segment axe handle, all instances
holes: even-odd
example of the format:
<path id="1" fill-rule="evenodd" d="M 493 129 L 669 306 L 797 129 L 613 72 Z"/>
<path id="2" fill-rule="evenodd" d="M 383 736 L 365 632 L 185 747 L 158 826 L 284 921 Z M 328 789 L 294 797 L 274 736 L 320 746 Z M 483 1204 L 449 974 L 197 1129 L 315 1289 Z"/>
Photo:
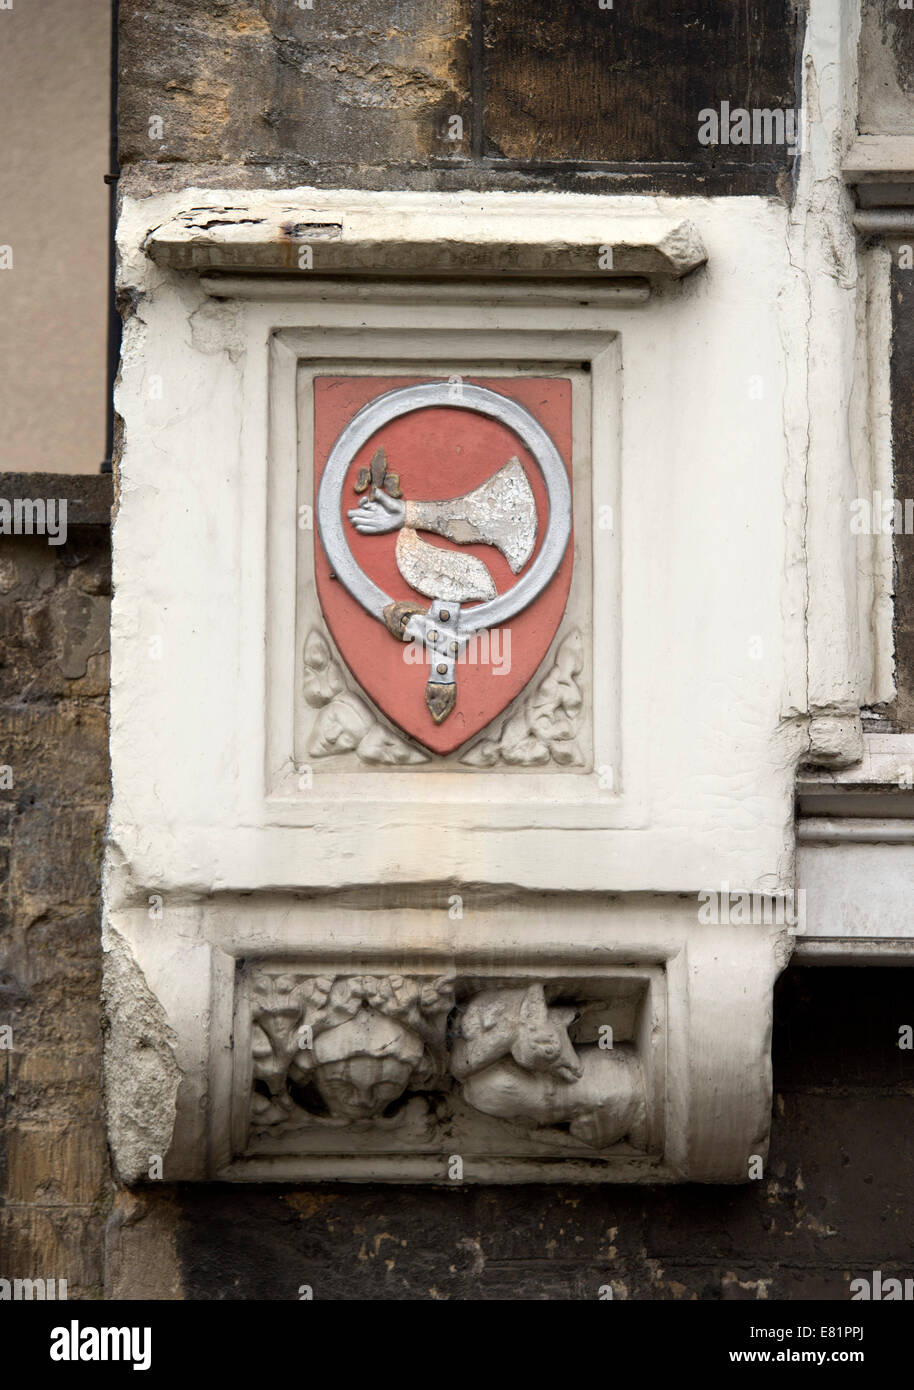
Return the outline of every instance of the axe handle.
<path id="1" fill-rule="evenodd" d="M 477 543 L 494 543 L 479 533 L 478 528 L 468 520 L 462 498 L 451 501 L 407 501 L 405 523 L 407 527 L 440 535 L 458 544 Z"/>

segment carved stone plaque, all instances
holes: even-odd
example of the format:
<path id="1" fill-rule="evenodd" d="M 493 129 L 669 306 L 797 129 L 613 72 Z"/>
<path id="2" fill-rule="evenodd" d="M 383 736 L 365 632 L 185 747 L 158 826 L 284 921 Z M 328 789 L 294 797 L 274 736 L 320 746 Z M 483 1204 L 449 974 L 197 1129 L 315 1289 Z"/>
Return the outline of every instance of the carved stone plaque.
<path id="1" fill-rule="evenodd" d="M 339 652 L 357 684 L 401 731 L 432 753 L 448 754 L 489 725 L 527 685 L 549 649 L 565 609 L 572 575 L 571 494 L 571 382 L 561 378 L 406 378 L 316 377 L 314 381 L 315 488 L 320 544 L 315 547 L 315 576 L 321 607 Z M 333 725 L 356 732 L 357 706 L 351 699 L 319 717 L 318 743 L 334 740 Z M 306 673 L 316 694 L 322 651 L 317 643 L 305 657 Z"/>
<path id="2" fill-rule="evenodd" d="M 473 228 L 472 254 L 490 266 L 492 215 L 510 229 L 509 249 L 533 240 L 542 266 L 554 269 L 556 238 L 599 233 L 598 246 L 662 245 L 691 268 L 696 239 L 646 203 L 636 217 L 605 202 L 540 200 L 516 193 L 478 209 L 476 195 L 435 195 L 418 227 L 410 199 L 365 194 L 361 213 L 347 195 L 337 220 L 372 276 L 235 276 L 215 282 L 149 259 L 150 237 L 179 218 L 194 263 L 221 227 L 169 194 L 128 206 L 121 227 L 121 282 L 144 308 L 127 323 L 119 402 L 126 426 L 115 540 L 111 814 L 106 879 L 109 1131 L 119 1173 L 136 1182 L 161 1154 L 166 1180 L 467 1182 L 744 1180 L 768 1144 L 771 989 L 792 942 L 771 918 L 746 926 L 700 920 L 699 897 L 722 884 L 781 895 L 792 874 L 792 748 L 806 747 L 800 721 L 784 732 L 784 694 L 806 675 L 781 661 L 783 613 L 801 611 L 782 584 L 796 569 L 778 546 L 790 474 L 782 419 L 750 436 L 766 466 L 733 468 L 746 437 L 744 413 L 708 400 L 709 345 L 722 344 L 733 381 L 781 373 L 784 329 L 772 312 L 771 281 L 733 301 L 744 231 L 764 232 L 778 265 L 785 252 L 781 210 L 704 209 L 722 269 L 690 286 L 598 285 L 595 294 L 547 275 L 536 284 L 440 275 L 406 284 L 376 274 L 379 247 L 401 268 L 422 244 L 447 258 Z M 693 518 L 716 518 L 713 547 L 696 543 Z M 763 633 L 765 660 L 750 660 L 743 637 Z M 171 383 L 166 402 L 149 396 L 150 373 Z"/>

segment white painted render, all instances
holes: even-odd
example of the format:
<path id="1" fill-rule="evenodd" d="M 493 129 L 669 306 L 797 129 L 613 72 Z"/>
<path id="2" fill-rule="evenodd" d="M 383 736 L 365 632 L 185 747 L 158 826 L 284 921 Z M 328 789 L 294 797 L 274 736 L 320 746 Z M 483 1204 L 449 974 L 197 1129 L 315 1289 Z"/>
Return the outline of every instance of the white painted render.
<path id="1" fill-rule="evenodd" d="M 687 210 L 709 252 L 708 265 L 674 286 L 659 284 L 645 306 L 509 305 L 386 303 L 381 289 L 373 301 L 212 299 L 193 275 L 161 271 L 139 251 L 148 231 L 180 205 L 171 197 L 126 206 L 121 221 L 122 277 L 137 288 L 137 313 L 127 324 L 118 406 L 126 422 L 116 527 L 112 746 L 116 769 L 110 833 L 137 879 L 152 888 L 180 881 L 196 890 L 340 885 L 379 876 L 429 882 L 454 877 L 548 888 L 691 891 L 722 878 L 762 891 L 783 891 L 792 881 L 792 771 L 803 750 L 803 611 L 786 571 L 791 501 L 804 476 L 784 420 L 789 342 L 806 328 L 805 308 L 787 252 L 787 211 L 776 200 L 688 200 Z M 269 445 L 270 343 L 295 330 L 303 355 L 409 361 L 433 373 L 457 359 L 591 361 L 594 397 L 576 461 L 616 516 L 612 531 L 594 526 L 579 544 L 594 566 L 592 651 L 603 682 L 594 735 L 619 721 L 618 745 L 604 741 L 614 780 L 556 770 L 485 784 L 485 832 L 465 769 L 448 770 L 415 786 L 399 769 L 362 772 L 350 795 L 358 804 L 358 828 L 345 805 L 349 784 L 318 771 L 308 796 L 275 798 L 263 765 L 270 732 L 264 710 L 292 694 L 268 690 L 263 651 L 273 623 L 292 621 L 294 574 L 278 575 L 267 615 L 268 517 L 279 547 L 294 533 L 295 503 L 282 446 L 295 409 L 285 401 Z M 157 729 L 154 776 L 144 729 Z M 269 478 L 281 477 L 287 491 L 271 492 Z M 604 200 L 610 229 L 615 200 Z"/>

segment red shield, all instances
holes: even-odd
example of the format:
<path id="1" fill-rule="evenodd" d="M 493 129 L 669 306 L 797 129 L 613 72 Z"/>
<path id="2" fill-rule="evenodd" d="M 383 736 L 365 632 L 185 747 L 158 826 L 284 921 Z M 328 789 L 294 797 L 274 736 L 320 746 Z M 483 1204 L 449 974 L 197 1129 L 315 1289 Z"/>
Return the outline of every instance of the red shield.
<path id="1" fill-rule="evenodd" d="M 473 643 L 458 663 L 456 705 L 440 724 L 436 724 L 424 698 L 430 667 L 412 643 L 402 644 L 334 579 L 319 538 L 315 547 L 316 586 L 324 616 L 341 655 L 359 686 L 392 723 L 435 754 L 449 754 L 490 724 L 527 686 L 549 649 L 566 606 L 573 566 L 572 539 L 555 574 L 536 599 L 506 626 Z M 477 557 L 488 571 L 499 595 L 511 588 L 533 564 L 545 534 L 548 510 L 545 486 L 536 462 L 513 431 L 499 421 L 465 408 L 437 406 L 407 413 L 379 428 L 351 461 L 338 501 L 355 563 L 393 600 L 430 606 L 432 600 L 409 585 L 397 565 L 397 533 L 359 534 L 345 518 L 358 505 L 371 464 L 382 448 L 389 473 L 397 476 L 403 500 L 444 501 L 465 496 L 486 483 L 509 459 L 518 458 L 531 487 L 537 514 L 537 542 L 524 567 L 513 574 L 506 557 L 492 544 L 457 544 L 438 535 L 423 535 L 424 542 Z M 442 380 L 434 377 L 325 376 L 314 379 L 315 500 L 326 460 L 342 430 L 363 406 L 393 389 Z M 564 378 L 466 378 L 465 383 L 490 389 L 521 404 L 549 434 L 571 476 L 571 382 Z"/>

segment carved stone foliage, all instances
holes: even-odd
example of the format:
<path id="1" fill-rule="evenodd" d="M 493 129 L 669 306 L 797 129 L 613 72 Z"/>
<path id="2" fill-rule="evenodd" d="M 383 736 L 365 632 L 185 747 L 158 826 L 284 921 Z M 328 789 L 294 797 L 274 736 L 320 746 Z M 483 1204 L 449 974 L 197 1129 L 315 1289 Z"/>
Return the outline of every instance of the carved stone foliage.
<path id="1" fill-rule="evenodd" d="M 577 740 L 581 727 L 583 700 L 580 678 L 583 668 L 583 643 L 581 633 L 575 629 L 570 632 L 559 645 L 553 665 L 534 693 L 524 700 L 509 714 L 494 737 L 483 737 L 460 759 L 463 763 L 476 767 L 492 767 L 501 762 L 512 765 L 541 766 L 553 762 L 562 766 L 581 765 L 584 760 Z"/>
<path id="2" fill-rule="evenodd" d="M 434 978 L 363 975 L 317 976 L 260 969 L 250 990 L 253 1092 L 250 1102 L 250 1135 L 254 1142 L 298 1131 L 347 1131 L 340 1139 L 384 1145 L 395 1133 L 425 1143 L 456 1138 L 463 1115 L 491 1118 L 534 1141 L 582 1150 L 603 1150 L 626 1141 L 636 1151 L 647 1147 L 646 1090 L 639 1050 L 629 1042 L 614 1043 L 610 1026 L 602 1025 L 597 1041 L 581 1044 L 571 1033 L 583 1016 L 601 1008 L 600 1000 L 549 999 L 555 988 L 538 981 L 484 987 L 445 976 Z"/>
<path id="3" fill-rule="evenodd" d="M 564 767 L 582 766 L 585 762 L 578 739 L 582 729 L 584 699 L 581 682 L 584 660 L 583 638 L 579 630 L 572 629 L 559 645 L 552 666 L 533 692 L 515 706 L 491 736 L 483 736 L 459 759 L 466 767 L 487 768 L 503 765 L 534 768 L 551 764 Z M 352 752 L 366 765 L 404 766 L 429 763 L 429 754 L 400 736 L 379 720 L 367 701 L 350 687 L 323 634 L 314 627 L 305 640 L 303 658 L 303 689 L 305 701 L 317 714 L 307 742 L 307 755 L 314 760 Z"/>
<path id="4" fill-rule="evenodd" d="M 309 758 L 321 758 L 354 751 L 362 762 L 373 765 L 400 765 L 428 762 L 428 754 L 411 745 L 380 723 L 366 701 L 350 689 L 322 634 L 313 628 L 305 641 L 303 661 L 304 672 L 303 689 L 307 704 L 318 711 L 307 746 Z"/>

